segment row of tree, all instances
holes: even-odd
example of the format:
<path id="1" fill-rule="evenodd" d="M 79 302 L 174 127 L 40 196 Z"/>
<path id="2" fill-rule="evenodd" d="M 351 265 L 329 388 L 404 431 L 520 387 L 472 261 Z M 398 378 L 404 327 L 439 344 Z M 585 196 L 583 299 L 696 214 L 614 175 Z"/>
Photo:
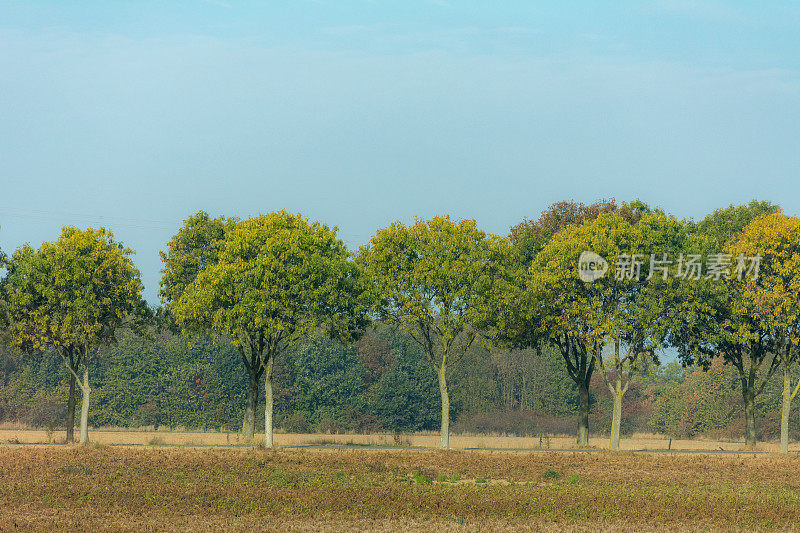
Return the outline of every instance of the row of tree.
<path id="1" fill-rule="evenodd" d="M 264 387 L 265 445 L 272 446 L 275 360 L 311 336 L 323 334 L 346 344 L 356 341 L 375 318 L 399 328 L 418 345 L 437 374 L 441 407 L 441 447 L 449 447 L 450 397 L 447 377 L 476 343 L 528 349 L 532 355 L 546 347 L 557 349 L 580 394 L 578 443 L 587 444 L 590 401 L 589 386 L 596 370 L 613 397 L 610 448 L 618 449 L 623 400 L 636 370 L 668 346 L 676 349 L 682 362 L 707 368 L 716 357 L 734 366 L 739 375 L 746 420 L 746 442 L 755 444 L 755 400 L 778 369 L 784 370 L 781 443 L 786 450 L 791 401 L 799 387 L 790 377 L 797 358 L 800 275 L 800 222 L 763 201 L 717 211 L 699 223 L 679 219 L 639 202 L 618 205 L 610 200 L 587 205 L 570 202 L 555 204 L 538 219 L 516 225 L 507 239 L 485 234 L 473 222 L 439 217 L 406 225 L 397 222 L 379 232 L 356 254 L 349 253 L 332 228 L 283 211 L 244 220 L 211 217 L 202 211 L 186 220 L 163 253 L 162 308 L 156 313 L 192 340 L 209 334 L 234 345 L 249 380 L 243 428 L 246 437 L 253 438 L 261 381 Z M 37 250 L 25 245 L 6 260 L 7 273 L 1 284 L 7 337 L 15 347 L 31 352 L 49 349 L 57 352 L 71 375 L 67 419 L 76 406 L 76 387 L 82 391 L 81 442 L 88 440 L 89 370 L 99 346 L 110 343 L 121 326 L 139 330 L 153 317 L 142 300 L 139 276 L 126 249 L 107 231 L 67 229 L 55 243 L 45 243 Z M 703 276 L 686 276 L 684 257 L 760 257 L 759 272 L 744 276 L 733 267 Z M 578 276 L 578 259 L 590 250 L 622 269 L 621 258 L 664 258 L 636 263 L 636 272 L 611 272 L 588 282 Z M 340 388 L 332 383 L 325 392 Z"/>
<path id="2" fill-rule="evenodd" d="M 276 432 L 305 433 L 400 433 L 440 429 L 439 379 L 416 342 L 398 328 L 378 323 L 353 344 L 343 344 L 323 336 L 307 337 L 276 360 L 274 374 Z M 89 418 L 89 427 L 164 428 L 240 432 L 249 380 L 234 346 L 225 340 L 215 341 L 208 337 L 189 339 L 153 324 L 145 333 L 118 332 L 118 341 L 92 358 L 90 372 L 92 389 Z M 578 388 L 565 371 L 559 350 L 545 347 L 541 352 L 488 348 L 476 341 L 449 375 L 452 434 L 500 434 L 538 437 L 573 434 L 579 405 Z M 736 441 L 744 435 L 744 414 L 737 369 L 716 358 L 707 372 L 695 365 L 684 368 L 677 362 L 640 364 L 625 395 L 622 409 L 621 434 L 658 433 L 677 438 L 703 437 Z M 64 427 L 70 374 L 52 349 L 33 357 L 0 346 L 0 421 L 55 431 Z M 758 439 L 779 438 L 782 376 L 775 374 L 756 403 Z M 590 422 L 594 436 L 608 434 L 612 415 L 611 397 L 599 373 L 594 374 L 590 388 Z M 790 421 L 792 439 L 800 434 L 800 410 L 793 408 Z M 263 432 L 263 393 L 257 405 L 256 432 Z"/>
<path id="3" fill-rule="evenodd" d="M 611 201 L 585 206 L 568 203 L 557 204 L 537 221 L 524 223 L 512 230 L 512 239 L 529 251 L 522 264 L 522 279 L 511 283 L 500 298 L 504 303 L 496 307 L 503 319 L 490 321 L 495 337 L 522 345 L 556 344 L 562 352 L 569 374 L 577 383 L 584 399 L 593 370 L 599 371 L 614 400 L 610 448 L 618 449 L 622 400 L 638 362 L 647 357 L 657 361 L 657 352 L 670 347 L 676 349 L 682 362 L 707 368 L 715 357 L 737 368 L 745 411 L 745 439 L 748 446 L 756 443 L 755 402 L 774 373 L 781 368 L 784 378 L 781 426 L 781 448 L 787 451 L 790 405 L 800 385 L 791 383 L 791 371 L 797 360 L 800 293 L 800 219 L 785 216 L 776 205 L 754 201 L 747 205 L 718 210 L 699 223 L 681 220 L 637 202 L 618 207 Z M 582 252 L 591 251 L 630 269 L 632 256 L 651 258 L 633 271 L 615 272 L 592 282 L 582 281 L 574 271 Z M 688 272 L 690 258 L 707 258 L 711 264 L 708 272 Z M 586 430 L 581 426 L 578 441 L 585 442 Z M 585 404 L 581 407 L 584 423 L 588 412 Z"/>

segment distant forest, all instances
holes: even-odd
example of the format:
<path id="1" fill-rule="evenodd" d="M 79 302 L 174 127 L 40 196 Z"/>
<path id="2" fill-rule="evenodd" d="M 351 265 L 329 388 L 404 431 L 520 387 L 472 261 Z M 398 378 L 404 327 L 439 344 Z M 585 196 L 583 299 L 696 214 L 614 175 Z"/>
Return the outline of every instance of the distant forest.
<path id="1" fill-rule="evenodd" d="M 399 329 L 379 323 L 350 348 L 323 336 L 308 338 L 276 361 L 276 426 L 280 432 L 404 432 L 439 429 L 440 403 L 435 374 L 416 343 Z M 248 384 L 236 349 L 228 343 L 206 339 L 190 341 L 165 329 L 138 335 L 125 330 L 117 345 L 103 347 L 92 371 L 95 380 L 89 421 L 92 426 L 184 428 L 235 432 L 241 430 Z M 560 353 L 546 347 L 538 358 L 529 350 L 498 350 L 475 344 L 452 373 L 451 408 L 454 420 L 453 431 L 518 435 L 574 435 L 578 404 L 577 386 L 565 373 Z M 646 362 L 640 367 L 624 400 L 623 433 L 657 432 L 676 437 L 707 437 L 740 440 L 744 432 L 744 414 L 736 370 L 717 359 L 708 372 L 672 362 L 659 366 Z M 55 429 L 63 429 L 69 377 L 60 358 L 54 354 L 21 355 L 2 345 L 0 361 L 0 422 Z M 757 404 L 759 439 L 777 438 L 782 379 L 775 375 Z M 606 435 L 611 418 L 609 394 L 599 375 L 592 382 L 591 432 Z M 793 411 L 790 427 L 797 439 L 798 414 Z M 263 398 L 255 424 L 263 431 Z"/>

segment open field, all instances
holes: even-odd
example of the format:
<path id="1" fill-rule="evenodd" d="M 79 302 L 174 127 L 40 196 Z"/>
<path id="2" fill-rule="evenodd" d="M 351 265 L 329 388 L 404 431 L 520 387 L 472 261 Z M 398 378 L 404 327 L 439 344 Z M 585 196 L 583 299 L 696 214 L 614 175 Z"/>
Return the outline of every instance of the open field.
<path id="1" fill-rule="evenodd" d="M 271 530 L 458 530 L 538 529 L 619 530 L 641 531 L 733 528 L 742 530 L 789 529 L 800 521 L 800 463 L 795 456 L 709 456 L 639 455 L 606 452 L 591 454 L 452 451 L 353 450 L 317 451 L 293 450 L 270 452 L 257 449 L 129 449 L 92 446 L 0 447 L 0 529 L 65 530 L 83 529 L 201 531 L 262 529 Z"/>
<path id="2" fill-rule="evenodd" d="M 129 445 L 133 446 L 150 445 L 181 446 L 243 446 L 247 444 L 239 434 L 214 431 L 209 432 L 124 430 L 102 429 L 90 431 L 90 440 L 95 443 L 110 445 Z M 395 436 L 391 434 L 275 434 L 275 446 L 290 446 L 336 445 L 437 448 L 439 444 L 439 434 L 430 432 Z M 574 437 L 524 437 L 473 435 L 467 436 L 451 435 L 451 448 L 458 450 L 475 448 L 502 449 L 573 449 L 577 447 Z M 742 442 L 721 441 L 698 439 L 683 440 L 671 439 L 656 435 L 635 435 L 630 438 L 622 438 L 621 445 L 622 450 L 683 450 L 718 451 L 749 451 Z M 64 443 L 64 430 L 50 432 L 41 430 L 6 428 L 0 428 L 0 445 L 10 443 L 19 444 Z M 766 442 L 757 444 L 756 451 L 779 452 L 779 442 Z M 590 446 L 597 449 L 605 449 L 608 445 L 608 439 L 604 437 L 590 438 Z M 789 452 L 800 452 L 800 443 L 790 443 Z M 263 442 L 262 434 L 256 436 L 256 442 Z"/>

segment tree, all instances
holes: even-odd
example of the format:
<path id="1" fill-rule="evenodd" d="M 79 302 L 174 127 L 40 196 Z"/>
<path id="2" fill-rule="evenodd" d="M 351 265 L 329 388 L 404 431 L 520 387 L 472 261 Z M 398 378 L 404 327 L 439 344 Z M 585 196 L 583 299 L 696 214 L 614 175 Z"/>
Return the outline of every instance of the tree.
<path id="1" fill-rule="evenodd" d="M 366 324 L 365 292 L 358 272 L 342 242 L 336 238 L 336 231 L 317 222 L 311 223 L 301 216 L 281 211 L 239 222 L 227 232 L 216 263 L 201 270 L 194 281 L 189 284 L 174 306 L 175 319 L 186 333 L 208 331 L 218 336 L 229 336 L 238 349 L 243 362 L 251 361 L 263 372 L 265 393 L 265 446 L 273 446 L 272 426 L 273 404 L 272 376 L 275 357 L 316 329 L 322 329 L 333 337 L 344 340 L 355 338 Z"/>
<path id="2" fill-rule="evenodd" d="M 535 220 L 526 219 L 511 228 L 509 238 L 519 252 L 521 261 L 525 266 L 530 265 L 536 255 L 552 238 L 555 234 L 567 227 L 578 226 L 605 213 L 619 212 L 628 222 L 636 222 L 649 208 L 642 201 L 626 202 L 619 206 L 613 198 L 608 200 L 603 199 L 588 205 L 573 201 L 561 201 L 553 204 L 547 209 Z"/>
<path id="3" fill-rule="evenodd" d="M 167 251 L 159 252 L 161 260 L 164 264 L 159 294 L 165 302 L 165 306 L 170 309 L 202 270 L 217 263 L 220 250 L 224 242 L 226 232 L 234 227 L 239 219 L 221 217 L 212 219 L 209 214 L 201 210 L 184 221 L 183 225 L 167 244 Z"/>
<path id="4" fill-rule="evenodd" d="M 708 367 L 710 358 L 721 357 L 736 368 L 739 374 L 745 414 L 745 441 L 748 446 L 755 446 L 757 439 L 755 413 L 756 400 L 780 365 L 780 358 L 775 355 L 775 340 L 743 298 L 742 285 L 730 277 L 732 264 L 721 270 L 717 282 L 711 285 L 697 285 L 695 289 L 686 293 L 686 301 L 692 301 L 697 312 L 685 315 L 685 320 L 676 343 L 681 347 L 681 356 L 684 362 L 697 361 L 701 366 Z M 745 227 L 755 220 L 781 211 L 779 207 L 767 202 L 754 201 L 742 206 L 733 206 L 715 211 L 698 224 L 697 231 L 700 237 L 706 237 L 715 253 L 707 255 L 721 261 L 730 261 L 730 249 L 740 237 Z"/>
<path id="5" fill-rule="evenodd" d="M 643 214 L 638 222 L 631 224 L 619 212 L 606 213 L 577 227 L 569 227 L 557 233 L 538 255 L 529 269 L 526 288 L 522 296 L 522 306 L 528 311 L 523 320 L 528 324 L 538 324 L 532 331 L 534 339 L 549 335 L 564 353 L 572 353 L 565 360 L 572 373 L 585 376 L 593 367 L 599 370 L 613 398 L 613 413 L 610 446 L 613 450 L 618 449 L 623 396 L 640 359 L 647 356 L 657 360 L 656 351 L 664 345 L 671 323 L 680 311 L 669 288 L 670 266 L 661 263 L 662 270 L 652 269 L 653 259 L 663 261 L 664 254 L 671 255 L 684 244 L 686 232 L 685 224 L 658 211 Z M 607 260 L 610 267 L 607 274 L 592 281 L 585 281 L 578 277 L 579 257 L 589 250 Z M 588 385 L 581 393 L 582 411 L 588 399 Z"/>
<path id="6" fill-rule="evenodd" d="M 788 453 L 788 426 L 791 403 L 800 388 L 800 380 L 792 387 L 790 374 L 793 365 L 797 364 L 800 344 L 800 218 L 787 217 L 779 213 L 757 219 L 745 227 L 741 235 L 728 249 L 736 264 L 740 259 L 759 257 L 758 271 L 748 275 L 732 275 L 728 281 L 732 291 L 738 296 L 733 303 L 735 313 L 753 315 L 758 321 L 758 329 L 767 333 L 772 341 L 774 349 L 772 365 L 779 364 L 783 372 L 783 387 L 780 432 L 782 453 Z M 753 331 L 747 330 L 742 332 L 743 336 L 753 335 Z"/>
<path id="7" fill-rule="evenodd" d="M 654 408 L 649 423 L 650 427 L 658 432 L 680 438 L 694 438 L 700 435 L 726 428 L 739 411 L 738 375 L 733 368 L 725 364 L 721 358 L 716 358 L 711 361 L 709 368 L 705 370 L 695 365 L 687 369 L 677 362 L 670 362 L 664 370 L 655 394 Z M 672 379 L 666 376 L 669 372 L 673 373 Z"/>
<path id="8" fill-rule="evenodd" d="M 508 315 L 502 328 L 496 328 L 494 336 L 514 346 L 539 349 L 548 344 L 557 347 L 564 361 L 568 374 L 578 387 L 579 407 L 577 443 L 583 446 L 588 445 L 590 400 L 589 387 L 597 359 L 593 353 L 601 347 L 592 345 L 577 324 L 564 321 L 559 309 L 547 303 L 552 303 L 551 296 L 543 293 L 525 295 L 526 285 L 530 288 L 536 285 L 529 277 L 539 275 L 538 267 L 531 267 L 536 261 L 537 256 L 557 234 L 566 228 L 579 226 L 604 214 L 617 212 L 627 222 L 636 222 L 650 209 L 640 201 L 619 205 L 612 199 L 599 201 L 589 205 L 568 201 L 558 202 L 543 212 L 536 221 L 526 220 L 511 228 L 510 239 L 517 253 L 520 271 L 516 278 L 519 282 L 506 285 L 508 292 L 494 307 L 495 313 L 505 306 Z"/>
<path id="9" fill-rule="evenodd" d="M 308 423 L 336 425 L 345 425 L 351 428 L 357 426 L 365 409 L 364 367 L 360 363 L 355 347 L 347 346 L 323 336 L 314 336 L 300 341 L 289 357 L 292 369 L 292 383 L 293 393 L 291 404 L 295 413 L 301 414 Z"/>
<path id="10" fill-rule="evenodd" d="M 373 309 L 381 317 L 399 325 L 419 344 L 438 375 L 441 403 L 441 448 L 449 448 L 449 425 L 450 405 L 447 384 L 447 371 L 458 362 L 474 341 L 478 333 L 476 325 L 485 303 L 479 294 L 489 290 L 497 270 L 498 238 L 488 236 L 477 228 L 474 221 L 466 220 L 455 222 L 448 217 L 436 217 L 426 221 L 418 219 L 411 227 L 395 221 L 386 229 L 380 230 L 360 252 L 359 258 L 364 271 L 373 283 L 375 305 Z"/>
<path id="11" fill-rule="evenodd" d="M 4 344 L 8 342 L 8 308 L 6 291 L 5 286 L 6 277 L 5 275 L 10 267 L 9 258 L 0 248 L 0 273 L 5 274 L 0 279 L 0 343 Z"/>
<path id="12" fill-rule="evenodd" d="M 717 209 L 697 224 L 697 230 L 700 234 L 710 237 L 715 245 L 715 251 L 721 251 L 728 244 L 738 239 L 745 227 L 756 219 L 777 213 L 782 211 L 779 206 L 766 201 L 751 200 L 748 204 L 736 206 L 731 205 L 726 208 Z"/>
<path id="13" fill-rule="evenodd" d="M 171 324 L 173 308 L 186 289 L 197 277 L 199 273 L 218 262 L 219 254 L 224 245 L 226 233 L 233 229 L 239 220 L 235 217 L 227 218 L 223 217 L 213 218 L 207 213 L 201 210 L 184 221 L 182 227 L 168 242 L 166 252 L 160 251 L 160 257 L 163 264 L 161 286 L 159 293 L 165 305 L 164 312 Z M 259 398 L 259 382 L 264 370 L 253 353 L 250 359 L 242 356 L 242 361 L 248 373 L 249 383 L 242 430 L 246 439 L 253 439 L 255 428 L 255 411 Z"/>
<path id="14" fill-rule="evenodd" d="M 214 342 L 208 335 L 197 338 L 190 343 L 181 335 L 166 331 L 154 333 L 151 329 L 139 335 L 123 327 L 115 345 L 103 350 L 104 364 L 92 369 L 94 380 L 90 424 L 123 427 L 156 426 L 198 428 L 235 428 L 234 420 L 241 424 L 241 409 L 246 393 L 246 386 L 240 378 L 242 373 L 236 350 L 230 343 Z"/>
<path id="15" fill-rule="evenodd" d="M 438 379 L 420 345 L 407 333 L 394 324 L 378 321 L 371 330 L 370 335 L 385 343 L 391 351 L 393 362 L 368 392 L 371 409 L 385 428 L 392 431 L 414 431 L 435 429 L 440 423 L 441 410 L 436 404 L 439 397 L 437 383 Z"/>
<path id="16" fill-rule="evenodd" d="M 379 380 L 383 374 L 387 372 L 392 366 L 394 362 L 394 357 L 392 348 L 389 343 L 379 338 L 374 333 L 365 335 L 356 343 L 360 360 L 364 370 L 364 382 L 367 387 L 371 386 Z"/>
<path id="17" fill-rule="evenodd" d="M 7 329 L 8 319 L 7 304 L 4 287 L 5 285 L 5 278 L 0 276 L 0 344 L 7 342 Z M 7 257 L 0 248 L 0 272 L 6 270 Z"/>
<path id="18" fill-rule="evenodd" d="M 56 243 L 45 242 L 37 251 L 26 245 L 16 251 L 12 258 L 6 288 L 9 301 L 10 333 L 14 346 L 28 350 L 41 350 L 52 345 L 62 358 L 71 376 L 71 384 L 76 383 L 82 393 L 80 428 L 80 443 L 88 443 L 88 421 L 90 392 L 89 371 L 90 361 L 101 345 L 113 342 L 116 330 L 126 321 L 143 318 L 147 311 L 141 296 L 142 284 L 131 257 L 134 252 L 114 240 L 113 234 L 103 228 L 82 230 L 67 225 Z M 74 388 L 71 388 L 67 425 L 68 438 L 72 436 L 71 428 L 74 418 Z M 77 374 L 82 365 L 83 379 Z"/>

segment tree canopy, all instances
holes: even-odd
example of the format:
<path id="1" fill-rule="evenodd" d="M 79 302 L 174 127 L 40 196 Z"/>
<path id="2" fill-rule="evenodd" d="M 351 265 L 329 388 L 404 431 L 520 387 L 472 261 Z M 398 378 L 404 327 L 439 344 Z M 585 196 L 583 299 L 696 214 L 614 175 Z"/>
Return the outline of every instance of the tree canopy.
<path id="1" fill-rule="evenodd" d="M 473 220 L 452 221 L 449 217 L 436 217 L 429 220 L 417 220 L 411 227 L 395 221 L 386 229 L 379 230 L 367 246 L 362 247 L 359 258 L 367 276 L 372 283 L 374 310 L 380 317 L 392 321 L 408 332 L 421 347 L 438 374 L 442 407 L 441 447 L 449 448 L 449 398 L 446 379 L 447 368 L 455 365 L 472 344 L 478 334 L 476 324 L 484 313 L 487 301 L 482 295 L 488 292 L 495 280 L 497 271 L 497 255 L 500 249 L 499 239 L 480 231 Z"/>
<path id="2" fill-rule="evenodd" d="M 791 369 L 798 362 L 800 341 L 800 218 L 784 216 L 781 212 L 756 219 L 745 227 L 741 235 L 732 242 L 728 249 L 735 265 L 732 274 L 727 282 L 731 295 L 731 313 L 726 323 L 734 341 L 749 346 L 766 344 L 772 355 L 766 378 L 759 389 L 765 388 L 771 373 L 781 366 L 783 370 L 783 391 L 781 419 L 781 447 L 784 452 L 788 451 L 788 423 L 790 406 L 800 387 L 800 380 L 795 386 L 791 386 Z M 753 265 L 750 258 L 759 257 L 758 264 Z M 748 373 L 748 386 L 755 388 L 755 382 L 751 383 Z M 762 338 L 766 334 L 769 340 Z M 751 316 L 756 323 L 750 321 Z"/>
<path id="3" fill-rule="evenodd" d="M 319 328 L 335 338 L 353 339 L 366 324 L 364 289 L 358 272 L 341 240 L 337 239 L 335 230 L 316 222 L 310 223 L 301 216 L 281 211 L 241 221 L 227 233 L 216 263 L 202 270 L 179 298 L 174 309 L 177 322 L 187 332 L 207 331 L 219 336 L 228 336 L 237 347 L 244 363 L 250 369 L 254 364 L 263 369 L 268 406 L 266 444 L 271 447 L 272 373 L 275 356 Z"/>
<path id="4" fill-rule="evenodd" d="M 709 255 L 717 260 L 717 273 L 705 273 L 707 278 L 712 274 L 716 282 L 693 286 L 693 290 L 684 293 L 684 302 L 692 307 L 695 312 L 684 314 L 681 328 L 676 329 L 676 343 L 681 346 L 681 355 L 684 361 L 696 361 L 706 368 L 713 357 L 719 357 L 736 368 L 739 374 L 745 412 L 745 441 L 752 447 L 756 442 L 755 402 L 779 366 L 779 360 L 775 355 L 774 339 L 751 308 L 742 291 L 743 286 L 735 270 L 742 266 L 749 269 L 749 265 L 742 265 L 732 252 L 737 250 L 736 243 L 750 224 L 781 211 L 778 207 L 767 202 L 752 201 L 748 204 L 716 210 L 697 225 L 698 242 L 704 242 Z M 739 244 L 739 252 L 747 247 Z"/>
<path id="5" fill-rule="evenodd" d="M 103 228 L 82 230 L 67 226 L 56 242 L 44 242 L 38 250 L 26 245 L 17 250 L 13 255 L 5 284 L 10 316 L 9 332 L 14 346 L 26 350 L 43 350 L 49 347 L 55 348 L 82 389 L 84 402 L 81 420 L 81 443 L 88 440 L 87 424 L 90 392 L 88 369 L 88 359 L 99 346 L 113 341 L 117 329 L 130 318 L 143 318 L 148 310 L 141 296 L 142 286 L 138 270 L 134 267 L 132 259 L 133 251 L 114 240 L 112 233 Z M 82 383 L 77 374 L 77 368 L 82 362 L 84 370 Z"/>
<path id="6" fill-rule="evenodd" d="M 164 264 L 159 293 L 169 308 L 174 304 L 202 270 L 216 263 L 225 238 L 226 232 L 236 226 L 237 218 L 212 218 L 204 211 L 199 211 L 184 221 L 183 225 L 167 244 L 167 252 L 161 251 L 160 256 Z"/>
<path id="7" fill-rule="evenodd" d="M 687 233 L 685 224 L 659 211 L 645 213 L 635 224 L 630 222 L 619 212 L 605 213 L 578 226 L 569 227 L 556 234 L 537 256 L 528 270 L 526 288 L 520 299 L 521 322 L 524 326 L 520 333 L 532 339 L 549 339 L 561 348 L 563 353 L 571 351 L 582 357 L 567 358 L 568 370 L 583 376 L 591 367 L 599 369 L 615 400 L 611 447 L 616 449 L 618 445 L 621 402 L 637 362 L 643 356 L 656 357 L 656 351 L 664 345 L 672 324 L 678 315 L 672 291 L 667 290 L 674 268 L 668 257 L 676 257 L 685 243 Z M 586 252 L 597 254 L 609 270 L 596 279 L 588 281 L 578 277 L 579 261 Z M 613 347 L 613 353 L 604 353 L 604 348 Z"/>

